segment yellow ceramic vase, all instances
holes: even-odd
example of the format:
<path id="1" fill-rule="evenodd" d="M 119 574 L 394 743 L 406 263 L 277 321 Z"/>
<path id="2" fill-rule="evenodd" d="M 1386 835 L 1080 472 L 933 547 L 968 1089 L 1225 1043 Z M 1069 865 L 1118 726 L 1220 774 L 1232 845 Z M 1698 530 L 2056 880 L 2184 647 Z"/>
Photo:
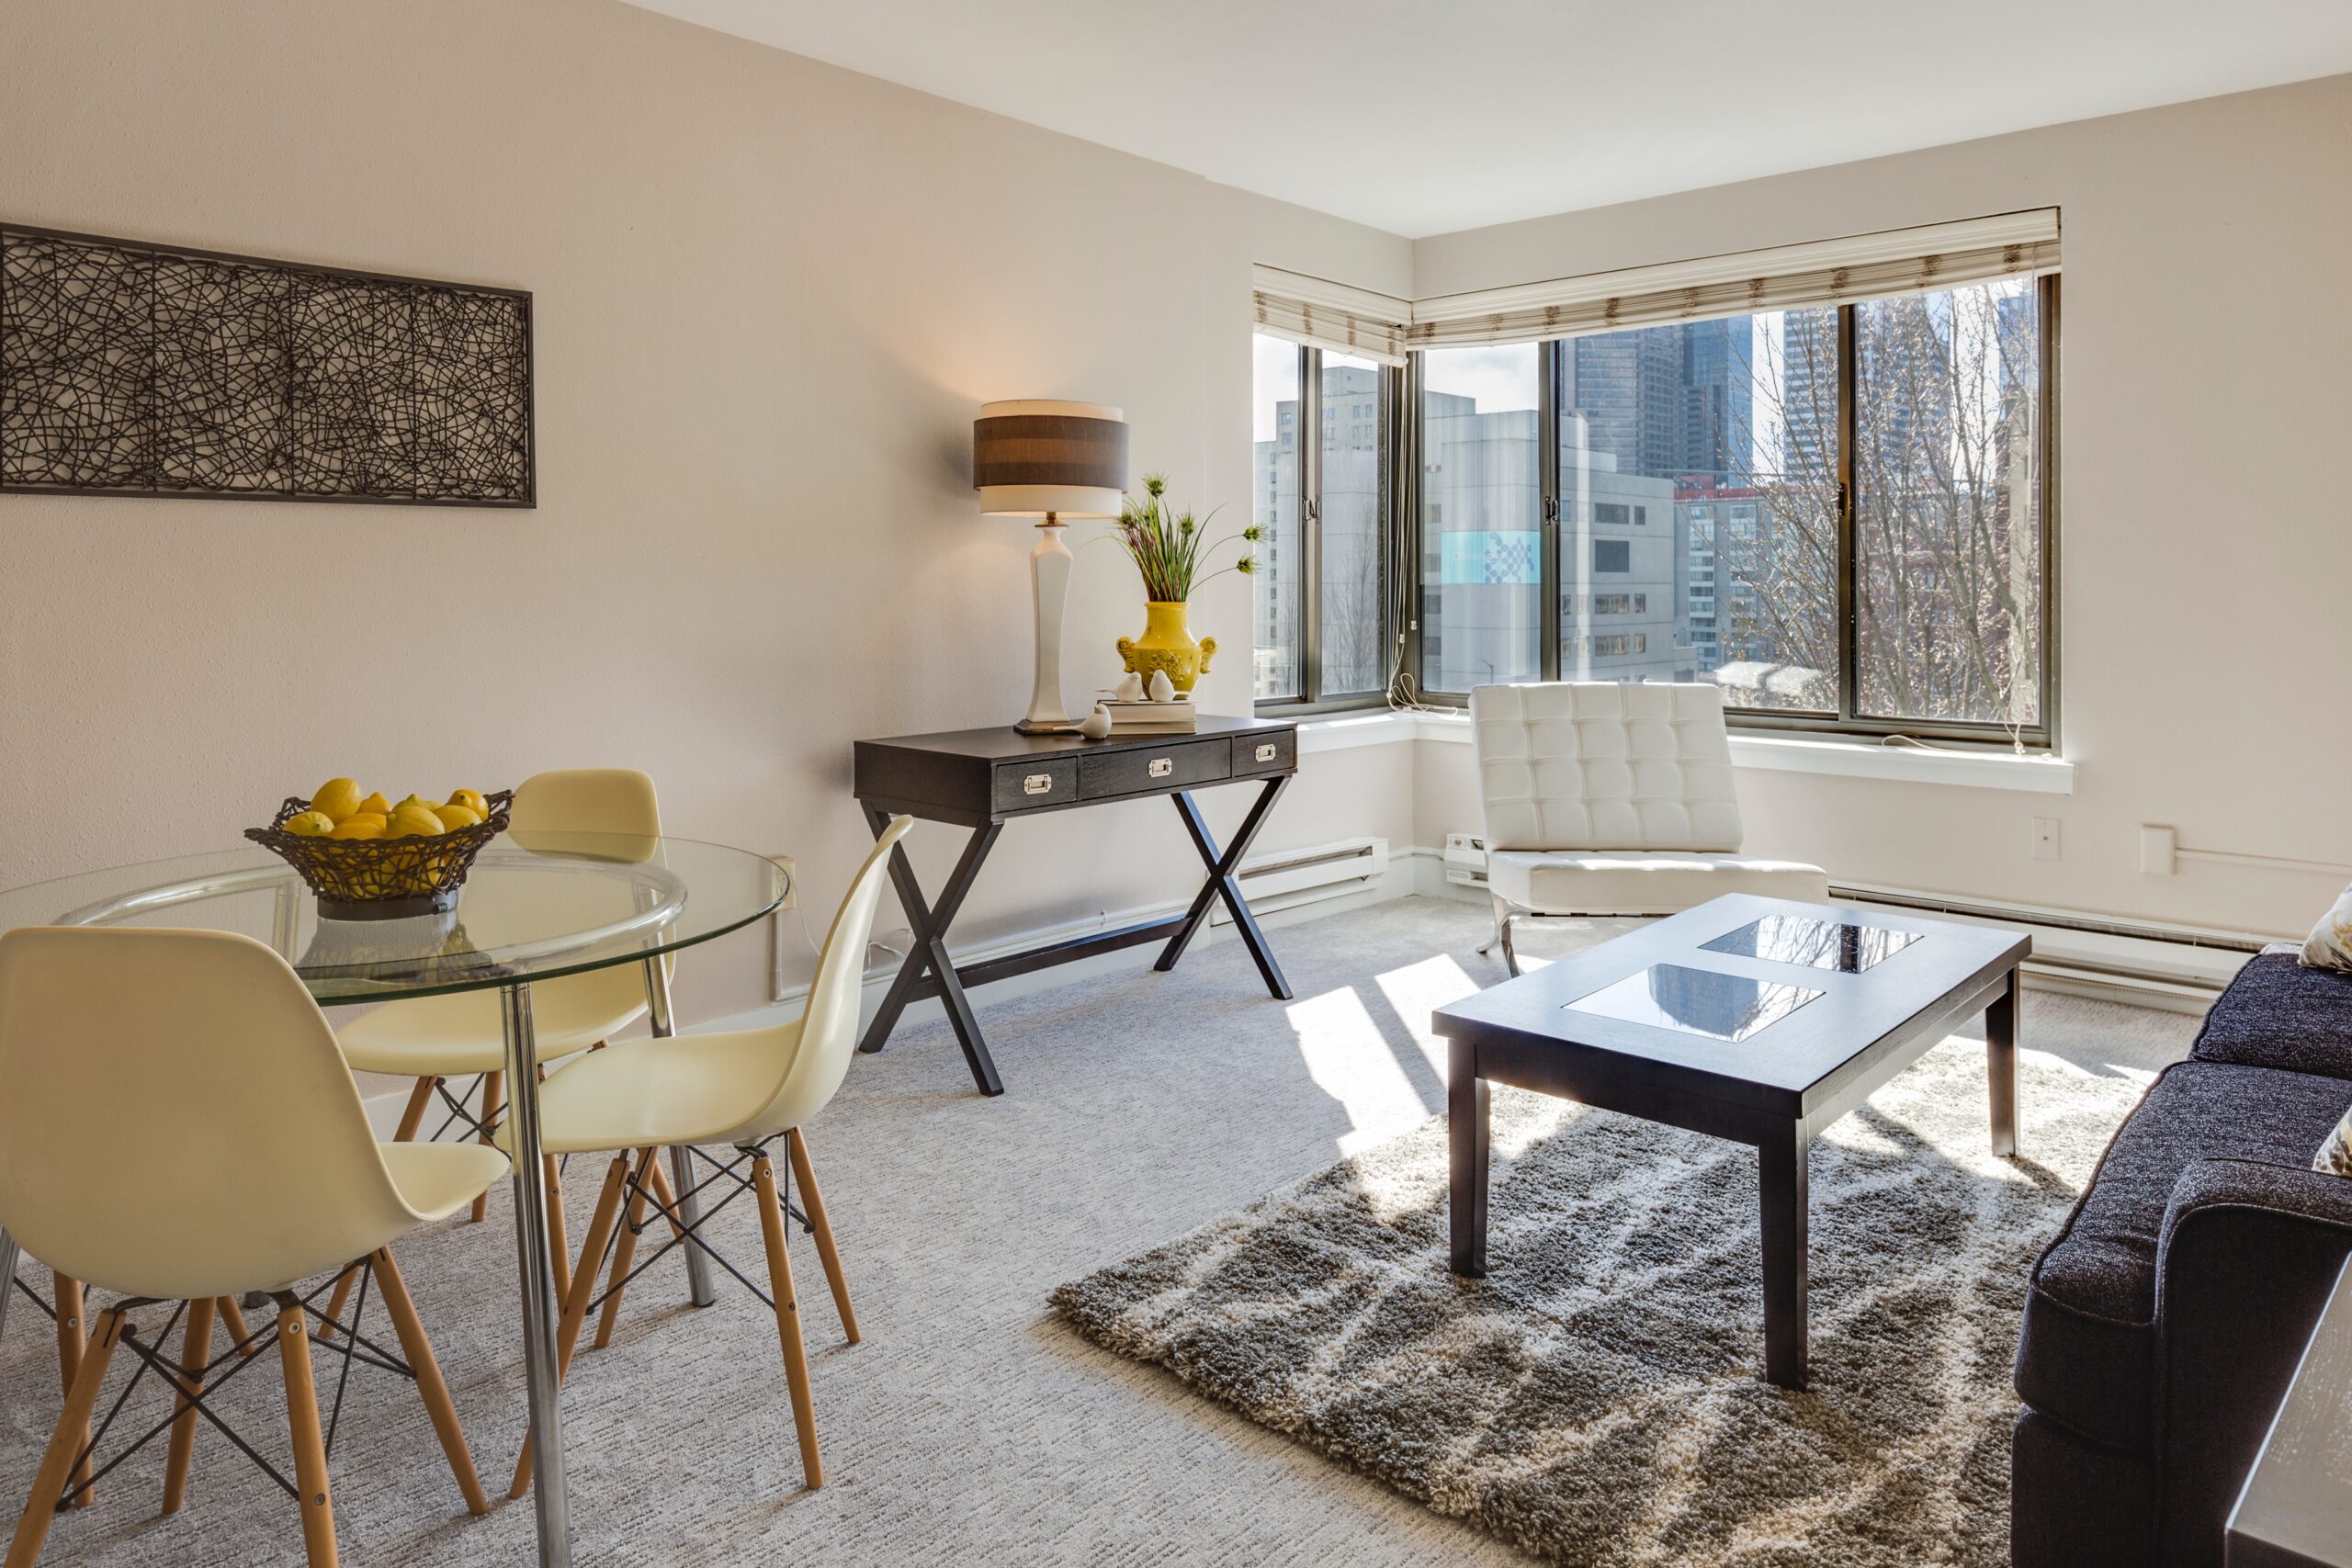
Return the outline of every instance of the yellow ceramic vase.
<path id="1" fill-rule="evenodd" d="M 1116 645 L 1125 671 L 1142 675 L 1148 682 L 1153 671 L 1165 671 L 1177 692 L 1191 693 L 1199 676 L 1207 671 L 1217 644 L 1214 637 L 1195 639 L 1188 630 L 1186 603 L 1148 602 L 1146 632 L 1141 638 L 1120 637 Z"/>

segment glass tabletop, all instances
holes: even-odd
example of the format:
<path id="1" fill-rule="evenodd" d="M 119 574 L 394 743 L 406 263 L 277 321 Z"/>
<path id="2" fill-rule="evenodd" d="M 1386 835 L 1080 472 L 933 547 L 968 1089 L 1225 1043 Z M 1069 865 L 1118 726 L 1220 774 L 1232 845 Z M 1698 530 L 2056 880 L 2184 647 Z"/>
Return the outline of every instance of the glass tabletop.
<path id="1" fill-rule="evenodd" d="M 481 851 L 448 913 L 384 920 L 322 920 L 316 901 L 289 864 L 256 846 L 96 871 L 0 892 L 0 931 L 32 925 L 121 925 L 232 930 L 267 942 L 289 961 L 322 1004 L 368 1002 L 501 986 L 587 971 L 670 953 L 739 929 L 777 908 L 790 890 L 790 877 L 775 862 L 749 851 L 678 838 L 530 831 L 503 835 Z"/>

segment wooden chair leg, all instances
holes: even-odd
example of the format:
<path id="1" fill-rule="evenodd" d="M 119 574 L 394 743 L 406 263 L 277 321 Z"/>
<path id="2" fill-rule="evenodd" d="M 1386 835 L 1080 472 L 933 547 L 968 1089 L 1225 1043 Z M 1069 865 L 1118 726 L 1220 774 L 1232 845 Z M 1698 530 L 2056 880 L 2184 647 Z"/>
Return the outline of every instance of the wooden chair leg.
<path id="1" fill-rule="evenodd" d="M 503 1074 L 493 1070 L 484 1076 L 481 1095 L 481 1121 L 484 1129 L 478 1141 L 487 1144 L 493 1142 L 491 1128 L 494 1126 L 499 1110 L 503 1102 Z M 471 1212 L 471 1223 L 481 1224 L 486 1215 L 487 1191 L 475 1200 Z"/>
<path id="2" fill-rule="evenodd" d="M 796 1127 L 786 1134 L 792 1174 L 801 1187 L 816 1245 L 848 1344 L 859 1343 L 861 1337 L 839 1254 L 806 1145 L 805 1132 Z"/>
<path id="3" fill-rule="evenodd" d="M 543 1176 L 546 1193 L 552 1272 L 558 1299 L 569 1299 L 571 1270 L 559 1156 L 550 1154 L 543 1156 Z"/>
<path id="4" fill-rule="evenodd" d="M 675 1216 L 678 1212 L 677 1200 L 662 1163 L 657 1158 L 650 1168 L 650 1184 L 655 1201 L 663 1207 L 673 1236 L 683 1239 L 684 1232 Z"/>
<path id="5" fill-rule="evenodd" d="M 453 1404 L 412 1298 L 388 1248 L 373 1255 L 379 1287 L 423 1399 L 469 1512 L 477 1517 L 488 1513 L 489 1506 Z"/>
<path id="6" fill-rule="evenodd" d="M 56 1327 L 62 1390 L 69 1393 L 74 1387 L 83 1362 L 87 1340 L 84 1288 L 79 1281 L 58 1273 L 53 1276 L 53 1302 L 56 1311 Z M 74 1472 L 73 1483 L 80 1489 L 72 1506 L 87 1507 L 95 1499 L 95 1487 L 86 1485 L 92 1476 L 92 1463 L 85 1458 Z M 77 1452 L 88 1444 L 89 1433 L 86 1421 L 81 1433 Z"/>
<path id="7" fill-rule="evenodd" d="M 282 1298 L 277 1334 L 280 1352 L 307 1559 L 310 1568 L 336 1568 L 337 1551 L 324 1445 L 303 1311 L 291 1298 Z"/>
<path id="8" fill-rule="evenodd" d="M 422 1077 L 417 1079 L 392 1141 L 413 1142 L 441 1079 L 434 1077 Z"/>
<path id="9" fill-rule="evenodd" d="M 626 1153 L 616 1156 L 610 1164 L 578 1266 L 574 1270 L 559 1329 L 557 1355 L 558 1385 L 564 1379 L 584 1322 L 587 1307 L 599 1274 L 602 1254 L 617 1218 L 628 1162 Z M 517 1500 L 528 1494 L 534 1471 L 531 1443 L 526 1436 L 507 1495 Z"/>
<path id="10" fill-rule="evenodd" d="M 187 1303 L 187 1323 L 181 1359 L 181 1393 L 175 1400 L 176 1412 L 169 1440 L 163 1513 L 174 1514 L 183 1506 L 198 1416 L 194 1398 L 203 1391 L 203 1371 L 209 1361 L 217 1300 L 205 1298 Z"/>
<path id="11" fill-rule="evenodd" d="M 339 1321 L 358 1280 L 365 1260 L 357 1260 L 346 1266 L 337 1280 L 327 1303 L 323 1320 L 314 1333 L 321 1343 L 330 1342 L 335 1332 L 334 1323 Z"/>
<path id="12" fill-rule="evenodd" d="M 638 1233 L 642 1225 L 648 1201 L 646 1190 L 648 1170 L 659 1150 L 649 1146 L 639 1156 L 626 1218 L 618 1236 L 594 1346 L 600 1349 L 607 1346 L 615 1326 L 628 1274 L 632 1265 Z M 591 1260 L 583 1257 L 582 1267 L 591 1267 Z"/>
<path id="13" fill-rule="evenodd" d="M 252 1337 L 236 1297 L 222 1296 L 215 1300 L 220 1320 L 225 1323 L 243 1354 L 250 1356 L 258 1352 L 259 1347 L 251 1343 Z"/>
<path id="14" fill-rule="evenodd" d="M 815 1427 L 809 1374 L 786 1245 L 785 1221 L 772 1164 L 763 1151 L 753 1161 L 753 1173 L 769 1268 L 775 1314 L 803 1465 L 805 1483 L 813 1490 L 822 1486 L 822 1474 Z"/>
<path id="15" fill-rule="evenodd" d="M 57 1502 L 82 1450 L 103 1380 L 120 1336 L 123 1316 L 118 1308 L 101 1314 L 95 1339 L 79 1363 L 6 1559 L 6 1568 L 33 1568 L 57 1511 Z"/>

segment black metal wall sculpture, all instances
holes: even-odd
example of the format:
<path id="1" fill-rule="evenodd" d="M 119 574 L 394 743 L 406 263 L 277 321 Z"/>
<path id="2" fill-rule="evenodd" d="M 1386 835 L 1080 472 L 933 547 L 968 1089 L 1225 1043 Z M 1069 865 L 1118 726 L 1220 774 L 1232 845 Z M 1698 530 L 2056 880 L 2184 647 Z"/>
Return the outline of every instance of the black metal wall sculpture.
<path id="1" fill-rule="evenodd" d="M 527 293 L 353 272 L 0 224 L 0 491 L 527 507 L 535 502 L 530 297 Z"/>

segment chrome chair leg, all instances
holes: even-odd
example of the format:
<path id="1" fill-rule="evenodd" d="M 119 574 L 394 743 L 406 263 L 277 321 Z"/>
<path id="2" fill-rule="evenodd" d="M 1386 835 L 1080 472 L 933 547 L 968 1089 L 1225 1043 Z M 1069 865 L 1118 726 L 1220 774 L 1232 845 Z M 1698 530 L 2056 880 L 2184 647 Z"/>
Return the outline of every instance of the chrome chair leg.
<path id="1" fill-rule="evenodd" d="M 1493 933 L 1487 942 L 1476 950 L 1481 956 L 1488 955 L 1502 940 L 1507 906 L 1504 900 L 1498 895 L 1490 895 L 1493 919 Z"/>
<path id="2" fill-rule="evenodd" d="M 1498 914 L 1498 939 L 1508 973 L 1514 978 L 1519 977 L 1521 973 L 1512 942 L 1511 928 L 1518 912 L 1506 910 Z"/>

